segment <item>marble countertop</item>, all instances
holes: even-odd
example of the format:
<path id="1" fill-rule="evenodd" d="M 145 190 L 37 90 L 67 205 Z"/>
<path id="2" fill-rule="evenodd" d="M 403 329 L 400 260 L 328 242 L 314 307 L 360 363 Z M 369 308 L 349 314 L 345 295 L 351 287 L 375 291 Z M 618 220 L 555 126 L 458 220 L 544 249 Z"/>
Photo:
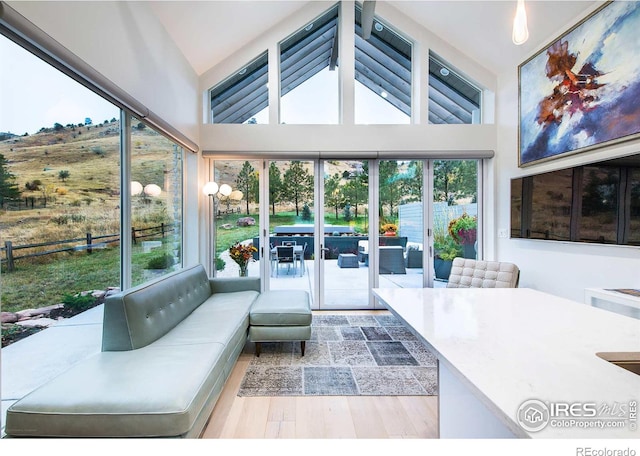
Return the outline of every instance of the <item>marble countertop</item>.
<path id="1" fill-rule="evenodd" d="M 613 415 L 624 409 L 628 420 L 630 404 L 640 402 L 640 376 L 599 358 L 596 352 L 640 352 L 640 320 L 635 319 L 527 288 L 509 289 L 385 289 L 379 288 L 372 290 L 385 306 L 406 323 L 432 348 L 442 362 L 500 419 L 517 435 L 524 437 L 551 438 L 640 438 L 640 433 L 637 429 L 640 419 L 621 428 L 584 428 L 568 425 L 564 427 L 546 425 L 544 429 L 534 432 L 525 431 L 517 422 L 518 411 L 524 402 L 533 399 L 546 403 L 595 404 L 600 419 L 609 422 Z M 584 425 L 585 417 L 577 417 Z"/>

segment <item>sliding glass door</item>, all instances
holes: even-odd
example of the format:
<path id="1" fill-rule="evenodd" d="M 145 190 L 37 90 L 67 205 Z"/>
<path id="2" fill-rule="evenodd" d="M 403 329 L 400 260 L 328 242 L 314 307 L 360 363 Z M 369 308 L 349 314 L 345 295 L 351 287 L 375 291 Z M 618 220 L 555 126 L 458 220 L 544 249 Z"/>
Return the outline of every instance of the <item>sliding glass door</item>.
<path id="1" fill-rule="evenodd" d="M 369 269 L 369 231 L 370 227 L 369 194 L 369 170 L 368 161 L 348 160 L 326 160 L 321 162 L 323 179 L 321 183 L 324 202 L 322 206 L 321 249 L 322 254 L 319 264 L 321 290 L 321 309 L 370 309 L 373 303 L 370 292 L 373 275 Z"/>
<path id="2" fill-rule="evenodd" d="M 310 292 L 313 309 L 372 309 L 377 305 L 370 292 L 373 287 L 445 287 L 454 257 L 479 258 L 481 252 L 478 217 L 480 162 L 476 160 L 256 160 L 214 161 L 213 178 L 219 185 L 218 193 L 212 199 L 215 228 L 216 276 L 239 276 L 241 269 L 229 249 L 236 244 L 252 249 L 247 275 L 262 278 L 264 289 L 301 289 Z"/>
<path id="3" fill-rule="evenodd" d="M 217 277 L 236 277 L 245 274 L 243 267 L 246 263 L 246 275 L 254 277 L 261 277 L 261 256 L 259 252 L 260 211 L 259 171 L 261 167 L 261 161 L 256 160 L 213 161 L 213 180 L 217 185 L 216 191 L 210 196 L 211 200 L 214 231 L 214 264 Z"/>
<path id="4" fill-rule="evenodd" d="M 476 160 L 433 160 L 433 204 L 432 211 L 433 223 L 433 260 L 434 276 L 433 287 L 446 286 L 451 268 L 452 260 L 456 257 L 461 257 L 475 259 L 480 257 L 480 242 L 478 216 L 481 212 L 479 208 L 479 176 L 480 162 Z"/>

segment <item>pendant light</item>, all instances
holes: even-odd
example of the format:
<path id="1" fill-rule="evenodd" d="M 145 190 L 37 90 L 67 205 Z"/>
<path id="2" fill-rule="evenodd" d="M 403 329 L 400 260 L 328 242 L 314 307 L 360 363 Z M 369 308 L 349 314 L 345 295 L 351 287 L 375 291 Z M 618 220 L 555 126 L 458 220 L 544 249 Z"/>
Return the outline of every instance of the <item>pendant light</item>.
<path id="1" fill-rule="evenodd" d="M 513 26 L 512 39 L 514 44 L 520 45 L 526 42 L 529 36 L 527 24 L 527 19 L 525 7 L 524 0 L 517 0 L 517 4 L 516 13 L 514 19 Z"/>

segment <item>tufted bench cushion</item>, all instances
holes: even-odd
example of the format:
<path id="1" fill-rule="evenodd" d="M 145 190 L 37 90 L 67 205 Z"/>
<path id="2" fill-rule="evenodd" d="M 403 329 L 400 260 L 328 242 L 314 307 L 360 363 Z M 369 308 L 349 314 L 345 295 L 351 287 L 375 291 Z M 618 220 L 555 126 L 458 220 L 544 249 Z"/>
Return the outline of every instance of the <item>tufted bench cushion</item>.
<path id="1" fill-rule="evenodd" d="M 461 258 L 454 258 L 448 283 L 446 288 L 514 288 L 518 287 L 519 279 L 519 268 L 514 264 L 505 262 L 483 261 Z"/>
<path id="2" fill-rule="evenodd" d="M 273 290 L 262 292 L 251 307 L 250 316 L 249 340 L 256 343 L 256 356 L 260 355 L 261 342 L 290 341 L 301 341 L 301 350 L 304 357 L 305 341 L 311 338 L 311 329 L 312 315 L 308 291 L 298 290 Z"/>

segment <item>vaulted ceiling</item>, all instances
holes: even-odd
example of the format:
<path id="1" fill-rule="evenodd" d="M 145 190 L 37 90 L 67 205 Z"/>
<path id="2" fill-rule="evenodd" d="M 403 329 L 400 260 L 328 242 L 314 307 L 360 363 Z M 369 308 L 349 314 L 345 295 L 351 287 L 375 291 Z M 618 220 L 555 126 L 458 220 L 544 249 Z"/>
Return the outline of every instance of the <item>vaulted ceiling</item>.
<path id="1" fill-rule="evenodd" d="M 397 1 L 393 0 L 388 3 L 497 75 L 509 71 L 515 71 L 517 66 L 557 36 L 558 32 L 571 26 L 601 1 L 578 1 L 526 0 L 530 38 L 523 46 L 515 46 L 511 40 L 511 26 L 516 5 L 516 0 L 501 0 Z M 202 74 L 307 4 L 307 1 L 287 0 L 244 0 L 216 1 L 151 1 L 150 6 L 198 75 Z"/>

